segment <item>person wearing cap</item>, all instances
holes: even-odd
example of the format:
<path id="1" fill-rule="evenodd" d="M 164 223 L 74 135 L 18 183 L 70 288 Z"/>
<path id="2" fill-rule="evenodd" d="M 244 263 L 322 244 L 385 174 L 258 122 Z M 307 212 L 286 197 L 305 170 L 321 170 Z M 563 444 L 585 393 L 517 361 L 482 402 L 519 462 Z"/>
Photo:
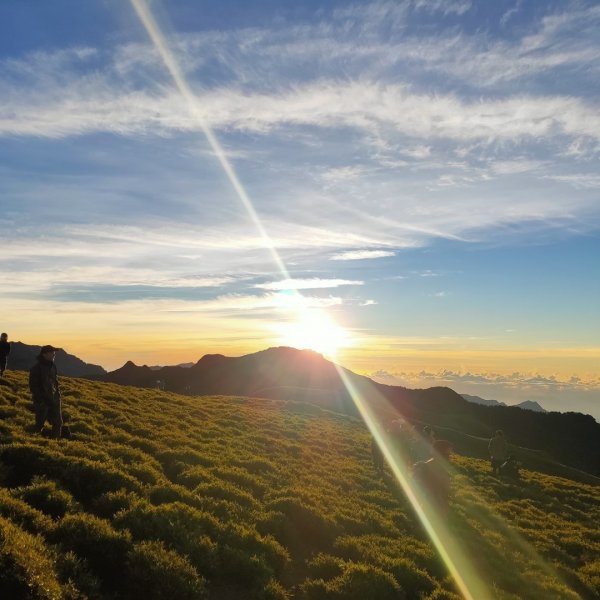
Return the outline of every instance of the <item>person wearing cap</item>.
<path id="1" fill-rule="evenodd" d="M 56 366 L 54 362 L 56 352 L 62 349 L 47 345 L 41 348 L 36 364 L 30 369 L 29 378 L 29 385 L 32 396 L 35 414 L 35 426 L 36 432 L 41 433 L 47 420 L 52 426 L 51 438 L 60 439 L 63 422 L 62 417 L 60 392 Z"/>
<path id="2" fill-rule="evenodd" d="M 500 466 L 508 459 L 508 447 L 506 439 L 502 430 L 497 430 L 494 436 L 490 440 L 488 446 L 490 457 L 491 466 L 493 474 L 498 474 Z"/>
<path id="3" fill-rule="evenodd" d="M 11 351 L 11 344 L 8 340 L 8 333 L 1 333 L 0 338 L 0 377 L 4 376 L 4 371 L 6 370 L 7 362 L 7 358 Z"/>

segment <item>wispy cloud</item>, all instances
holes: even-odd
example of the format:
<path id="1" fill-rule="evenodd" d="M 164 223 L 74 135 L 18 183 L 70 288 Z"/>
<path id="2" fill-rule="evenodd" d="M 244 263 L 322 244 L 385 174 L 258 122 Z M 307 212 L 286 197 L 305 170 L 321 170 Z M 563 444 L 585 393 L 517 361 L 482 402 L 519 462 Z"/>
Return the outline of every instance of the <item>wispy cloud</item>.
<path id="1" fill-rule="evenodd" d="M 356 166 L 347 166 L 345 167 L 340 167 L 327 170 L 321 176 L 324 181 L 328 183 L 334 183 L 340 181 L 345 182 L 358 177 L 365 172 L 364 167 Z"/>
<path id="2" fill-rule="evenodd" d="M 569 184 L 578 189 L 595 189 L 600 188 L 600 174 L 590 173 L 585 174 L 579 173 L 580 174 L 557 175 L 546 175 L 545 178 L 559 182 Z"/>
<path id="3" fill-rule="evenodd" d="M 378 304 L 378 302 L 372 299 L 369 299 L 365 301 L 359 304 L 363 307 L 368 306 L 373 306 Z"/>
<path id="4" fill-rule="evenodd" d="M 395 251 L 379 250 L 352 250 L 339 253 L 332 256 L 329 260 L 338 261 L 346 261 L 363 260 L 390 257 L 395 255 Z"/>
<path id="5" fill-rule="evenodd" d="M 328 279 L 313 278 L 309 279 L 288 279 L 280 281 L 257 284 L 254 286 L 259 289 L 274 290 L 296 290 L 319 289 L 334 288 L 342 286 L 359 286 L 365 283 L 362 281 L 337 279 Z"/>
<path id="6" fill-rule="evenodd" d="M 233 89 L 217 89 L 198 95 L 197 108 L 207 124 L 216 129 L 232 129 L 245 132 L 266 133 L 278 127 L 313 126 L 327 128 L 352 127 L 369 133 L 381 127 L 392 127 L 397 133 L 426 140 L 445 139 L 460 142 L 480 140 L 521 140 L 554 137 L 558 135 L 592 137 L 600 141 L 600 118 L 597 107 L 580 99 L 557 96 L 538 97 L 525 95 L 495 100 L 465 101 L 451 94 L 433 95 L 414 93 L 402 85 L 363 81 L 350 83 L 324 80 L 276 93 L 246 93 Z M 16 94 L 15 102 L 0 107 L 0 135 L 18 135 L 59 137 L 97 132 L 107 132 L 122 135 L 199 131 L 199 124 L 191 118 L 181 97 L 173 92 L 155 96 L 82 83 L 74 88 L 61 89 L 62 97 L 53 101 L 42 89 L 38 98 L 30 89 Z"/>

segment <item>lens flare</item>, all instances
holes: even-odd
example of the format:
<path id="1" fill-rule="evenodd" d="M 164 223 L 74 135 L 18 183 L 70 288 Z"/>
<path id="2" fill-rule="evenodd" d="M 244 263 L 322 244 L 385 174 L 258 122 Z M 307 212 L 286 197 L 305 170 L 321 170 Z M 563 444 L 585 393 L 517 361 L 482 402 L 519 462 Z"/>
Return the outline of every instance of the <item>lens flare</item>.
<path id="1" fill-rule="evenodd" d="M 205 120 L 200 108 L 198 100 L 184 76 L 158 25 L 155 20 L 152 13 L 144 0 L 130 0 L 145 29 L 163 61 L 175 84 L 187 104 L 190 114 L 197 122 L 243 206 L 260 234 L 275 263 L 286 280 L 291 278 L 270 237 L 264 228 L 249 197 L 215 134 Z"/>
<path id="2" fill-rule="evenodd" d="M 405 458 L 395 454 L 389 435 L 379 423 L 373 406 L 388 402 L 372 387 L 365 391 L 356 387 L 343 369 L 336 367 L 340 377 L 370 432 L 379 446 L 395 477 L 405 494 L 464 598 L 468 600 L 485 600 L 496 597 L 491 586 L 486 584 L 474 566 L 474 562 L 449 529 L 444 516 L 411 479 Z M 191 116 L 196 120 L 242 204 L 260 235 L 274 262 L 284 279 L 291 279 L 286 267 L 264 227 L 250 199 L 215 135 L 204 119 L 197 99 L 183 75 L 181 70 L 145 0 L 130 0 L 135 10 L 179 91 L 186 102 Z M 503 523 L 490 513 L 484 517 L 506 532 L 511 541 L 546 571 L 558 579 L 552 569 L 535 551 L 529 544 Z M 298 308 L 307 314 L 308 310 L 298 290 L 291 289 L 287 292 L 296 296 Z"/>

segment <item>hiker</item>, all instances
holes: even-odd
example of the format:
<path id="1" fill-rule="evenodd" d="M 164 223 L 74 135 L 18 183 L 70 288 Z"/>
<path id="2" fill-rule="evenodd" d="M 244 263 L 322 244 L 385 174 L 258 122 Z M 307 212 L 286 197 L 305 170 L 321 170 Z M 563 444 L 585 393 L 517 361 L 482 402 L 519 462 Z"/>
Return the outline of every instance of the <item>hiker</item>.
<path id="1" fill-rule="evenodd" d="M 417 482 L 422 493 L 426 496 L 430 503 L 443 513 L 447 512 L 449 499 L 450 487 L 450 471 L 449 458 L 452 451 L 452 444 L 446 440 L 438 440 L 433 443 L 432 448 L 433 457 L 425 461 L 419 461 L 413 465 L 413 479 Z"/>
<path id="2" fill-rule="evenodd" d="M 502 430 L 497 430 L 494 436 L 490 440 L 488 446 L 492 471 L 494 475 L 498 474 L 500 466 L 506 461 L 508 456 L 507 452 L 508 450 L 507 443 Z"/>
<path id="3" fill-rule="evenodd" d="M 6 369 L 8 356 L 11 351 L 11 344 L 12 343 L 8 342 L 8 337 L 7 333 L 1 333 L 0 338 L 0 377 L 3 377 L 4 373 Z"/>
<path id="4" fill-rule="evenodd" d="M 415 462 L 429 460 L 433 455 L 433 450 L 436 438 L 434 432 L 430 426 L 426 425 L 423 429 L 421 434 L 416 433 L 416 437 L 413 450 L 413 458 Z"/>
<path id="5" fill-rule="evenodd" d="M 52 425 L 51 437 L 55 439 L 60 438 L 63 424 L 61 406 L 61 400 L 56 366 L 54 362 L 56 351 L 61 350 L 48 344 L 41 348 L 35 365 L 30 369 L 29 378 L 29 385 L 33 401 L 35 416 L 35 429 L 37 433 L 42 433 L 46 420 Z"/>
<path id="6" fill-rule="evenodd" d="M 411 425 L 400 419 L 395 419 L 390 422 L 386 430 L 389 442 L 389 447 L 393 457 L 394 462 L 403 466 L 410 465 L 413 461 L 411 457 L 411 453 L 414 434 Z"/>
<path id="7" fill-rule="evenodd" d="M 372 458 L 374 466 L 376 470 L 379 474 L 382 474 L 384 470 L 384 457 L 380 447 L 375 437 L 373 437 L 371 446 Z"/>

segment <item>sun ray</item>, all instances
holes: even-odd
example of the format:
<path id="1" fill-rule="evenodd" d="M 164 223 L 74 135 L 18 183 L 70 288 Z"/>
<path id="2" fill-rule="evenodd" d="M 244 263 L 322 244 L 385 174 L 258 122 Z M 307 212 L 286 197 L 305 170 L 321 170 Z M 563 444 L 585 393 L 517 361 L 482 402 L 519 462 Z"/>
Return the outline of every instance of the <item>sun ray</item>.
<path id="1" fill-rule="evenodd" d="M 205 120 L 199 108 L 198 100 L 184 76 L 157 23 L 145 0 L 130 0 L 150 38 L 160 55 L 178 90 L 186 102 L 191 116 L 196 120 L 240 201 L 260 234 L 265 246 L 269 251 L 277 267 L 285 279 L 291 279 L 288 271 L 270 237 L 264 228 L 254 206 L 215 134 Z"/>
<path id="2" fill-rule="evenodd" d="M 361 416 L 383 453 L 396 479 L 412 505 L 418 517 L 464 598 L 468 600 L 484 600 L 495 597 L 491 589 L 473 567 L 473 563 L 459 542 L 453 538 L 444 520 L 436 509 L 411 481 L 406 462 L 394 455 L 388 434 L 379 424 L 372 406 L 374 400 L 385 401 L 381 398 L 366 397 L 364 391 L 357 388 L 342 369 L 338 367 L 338 372 Z M 258 231 L 274 262 L 284 279 L 291 279 L 286 267 L 264 227 L 250 199 L 215 135 L 204 119 L 195 96 L 184 76 L 145 0 L 130 0 L 152 42 L 159 53 L 177 88 L 186 102 L 191 115 L 195 118 L 244 208 Z M 306 339 L 312 341 L 309 346 L 324 344 L 326 339 L 342 335 L 326 317 L 311 314 L 300 293 L 293 288 L 285 292 L 295 295 L 299 316 L 297 322 L 298 331 L 305 329 Z M 332 343 L 331 348 L 339 347 L 340 339 Z M 523 540 L 521 548 L 526 549 L 529 545 Z"/>

